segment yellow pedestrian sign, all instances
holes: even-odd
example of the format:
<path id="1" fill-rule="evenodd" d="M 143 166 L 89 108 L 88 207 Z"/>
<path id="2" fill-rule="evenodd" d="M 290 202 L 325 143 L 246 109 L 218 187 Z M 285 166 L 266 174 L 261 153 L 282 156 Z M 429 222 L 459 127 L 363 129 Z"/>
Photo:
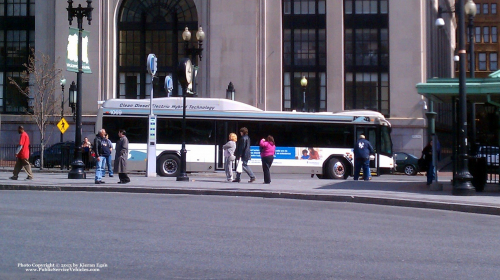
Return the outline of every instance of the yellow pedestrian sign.
<path id="1" fill-rule="evenodd" d="M 62 133 L 64 134 L 67 129 L 69 128 L 69 124 L 67 122 L 64 118 L 60 118 L 62 119 L 58 122 L 57 126 L 61 132 Z"/>

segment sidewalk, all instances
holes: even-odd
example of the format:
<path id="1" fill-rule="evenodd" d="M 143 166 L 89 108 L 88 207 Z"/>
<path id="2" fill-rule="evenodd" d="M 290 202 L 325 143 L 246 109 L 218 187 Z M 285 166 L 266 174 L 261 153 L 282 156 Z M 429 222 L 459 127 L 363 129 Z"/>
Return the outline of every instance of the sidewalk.
<path id="1" fill-rule="evenodd" d="M 7 179 L 13 174 L 9 172 L 0 172 L 0 190 L 24 190 L 110 192 L 207 195 L 242 196 L 330 201 L 374 204 L 435 209 L 487 214 L 500 215 L 500 185 L 487 184 L 484 192 L 478 193 L 474 196 L 452 196 L 451 173 L 439 172 L 439 184 L 443 186 L 443 191 L 430 191 L 425 182 L 425 176 L 383 175 L 379 177 L 373 177 L 371 182 L 353 181 L 352 177 L 346 180 L 321 180 L 306 174 L 272 174 L 272 184 L 262 184 L 262 173 L 256 173 L 257 181 L 253 183 L 247 183 L 248 177 L 243 173 L 241 183 L 225 183 L 224 172 L 189 174 L 189 182 L 177 182 L 176 178 L 156 177 L 147 177 L 143 174 L 130 174 L 131 183 L 124 185 L 118 184 L 117 176 L 112 178 L 106 177 L 102 179 L 106 184 L 94 185 L 94 172 L 87 172 L 87 179 L 76 180 L 67 178 L 67 172 L 58 171 L 54 173 L 40 172 L 35 171 L 34 180 L 25 180 L 25 173 L 21 173 L 18 181 Z"/>

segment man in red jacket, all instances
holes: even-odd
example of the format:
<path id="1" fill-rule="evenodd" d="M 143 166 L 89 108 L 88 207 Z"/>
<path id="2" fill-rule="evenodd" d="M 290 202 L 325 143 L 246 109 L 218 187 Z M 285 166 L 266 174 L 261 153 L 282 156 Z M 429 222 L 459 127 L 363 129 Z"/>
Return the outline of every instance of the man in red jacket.
<path id="1" fill-rule="evenodd" d="M 28 134 L 24 130 L 23 126 L 18 126 L 18 133 L 21 135 L 20 138 L 19 146 L 16 151 L 16 163 L 14 168 L 13 175 L 10 179 L 13 180 L 18 180 L 18 175 L 23 167 L 28 176 L 27 179 L 32 181 L 33 176 L 30 164 L 29 159 L 30 154 L 29 149 L 30 142 Z"/>

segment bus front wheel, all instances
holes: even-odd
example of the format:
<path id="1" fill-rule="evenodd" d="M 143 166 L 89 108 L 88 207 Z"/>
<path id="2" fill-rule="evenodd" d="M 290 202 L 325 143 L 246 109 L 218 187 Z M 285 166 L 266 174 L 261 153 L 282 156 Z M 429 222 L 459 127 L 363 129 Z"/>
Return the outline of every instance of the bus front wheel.
<path id="1" fill-rule="evenodd" d="M 180 171 L 180 159 L 178 156 L 170 154 L 166 154 L 161 156 L 158 160 L 157 165 L 157 172 L 160 176 L 169 177 L 177 177 Z"/>
<path id="2" fill-rule="evenodd" d="M 333 158 L 328 161 L 327 172 L 328 177 L 332 179 L 347 179 L 349 173 L 346 165 L 343 161 L 336 158 Z"/>

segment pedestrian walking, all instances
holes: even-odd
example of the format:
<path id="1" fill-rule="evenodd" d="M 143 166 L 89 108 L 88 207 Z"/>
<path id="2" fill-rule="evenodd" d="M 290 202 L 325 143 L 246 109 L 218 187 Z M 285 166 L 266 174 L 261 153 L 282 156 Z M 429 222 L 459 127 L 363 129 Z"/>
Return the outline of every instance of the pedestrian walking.
<path id="1" fill-rule="evenodd" d="M 246 127 L 242 127 L 240 130 L 241 139 L 238 142 L 236 155 L 237 159 L 242 161 L 242 165 L 243 171 L 245 171 L 250 178 L 249 183 L 253 183 L 256 179 L 250 167 L 247 165 L 249 160 L 251 159 L 250 144 L 250 139 L 248 135 L 248 130 Z M 236 171 L 236 178 L 232 181 L 240 183 L 241 179 L 241 173 Z"/>
<path id="2" fill-rule="evenodd" d="M 224 167 L 226 175 L 226 181 L 228 182 L 232 182 L 233 178 L 232 165 L 235 160 L 234 151 L 235 153 L 237 139 L 237 135 L 234 133 L 230 133 L 229 136 L 229 140 L 224 146 L 223 144 L 224 156 Z"/>
<path id="3" fill-rule="evenodd" d="M 101 129 L 94 140 L 94 151 L 96 155 L 96 163 L 95 180 L 95 184 L 102 184 L 106 183 L 102 180 L 105 171 L 106 161 L 107 156 L 111 154 L 108 143 L 105 139 L 105 135 L 106 133 L 104 129 Z"/>
<path id="4" fill-rule="evenodd" d="M 109 177 L 113 177 L 112 157 L 111 152 L 112 154 L 112 143 L 109 139 L 109 137 L 107 133 L 106 132 L 105 138 L 104 140 L 106 141 L 110 151 L 109 155 L 106 156 L 106 163 L 108 171 L 108 175 Z M 105 171 L 104 169 L 103 176 L 104 178 L 105 176 Z"/>
<path id="5" fill-rule="evenodd" d="M 126 136 L 126 131 L 123 129 L 119 129 L 118 135 L 120 138 L 116 145 L 115 157 L 114 166 L 114 173 L 118 173 L 120 181 L 117 183 L 122 184 L 126 184 L 130 182 L 130 179 L 127 174 L 128 147 L 129 142 Z"/>
<path id="6" fill-rule="evenodd" d="M 20 138 L 19 145 L 16 150 L 15 154 L 16 158 L 16 162 L 13 173 L 13 176 L 8 179 L 14 180 L 18 180 L 18 175 L 23 168 L 27 174 L 27 180 L 33 180 L 33 175 L 29 161 L 30 152 L 29 150 L 30 140 L 28 134 L 24 130 L 24 126 L 18 126 L 18 133 L 20 134 Z"/>
<path id="7" fill-rule="evenodd" d="M 355 165 L 354 180 L 358 180 L 360 173 L 362 167 L 363 169 L 363 177 L 364 181 L 369 181 L 371 177 L 370 176 L 370 170 L 369 166 L 370 158 L 370 154 L 374 154 L 374 149 L 368 140 L 366 140 L 364 135 L 360 135 L 360 136 L 354 148 L 354 163 Z"/>
<path id="8" fill-rule="evenodd" d="M 272 164 L 274 159 L 275 149 L 275 144 L 273 136 L 269 135 L 266 139 L 262 138 L 259 144 L 260 148 L 260 152 L 264 177 L 264 184 L 271 184 L 270 168 Z"/>
<path id="9" fill-rule="evenodd" d="M 422 156 L 424 160 L 426 169 L 427 185 L 430 185 L 434 179 L 435 174 L 434 173 L 434 167 L 432 159 L 432 155 L 433 157 L 432 150 L 433 142 L 431 139 L 422 151 Z"/>

